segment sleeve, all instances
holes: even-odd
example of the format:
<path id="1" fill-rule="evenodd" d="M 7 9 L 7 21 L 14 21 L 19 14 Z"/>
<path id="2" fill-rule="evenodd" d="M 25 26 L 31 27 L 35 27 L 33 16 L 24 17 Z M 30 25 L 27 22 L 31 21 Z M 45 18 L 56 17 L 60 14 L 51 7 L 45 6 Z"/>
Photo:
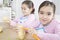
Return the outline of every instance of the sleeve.
<path id="1" fill-rule="evenodd" d="M 12 26 L 16 26 L 17 22 L 18 24 L 18 19 L 14 19 L 16 20 L 10 20 L 10 25 Z"/>
<path id="2" fill-rule="evenodd" d="M 48 33 L 42 33 L 36 35 L 42 40 L 60 40 L 60 25 L 58 25 L 55 29 L 55 33 L 54 34 Z"/>

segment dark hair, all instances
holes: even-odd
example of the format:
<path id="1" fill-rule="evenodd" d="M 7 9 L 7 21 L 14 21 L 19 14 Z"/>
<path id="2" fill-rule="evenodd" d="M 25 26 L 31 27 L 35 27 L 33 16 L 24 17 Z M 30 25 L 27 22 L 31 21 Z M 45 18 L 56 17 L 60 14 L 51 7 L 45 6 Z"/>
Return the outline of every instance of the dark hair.
<path id="1" fill-rule="evenodd" d="M 45 2 L 41 3 L 40 7 L 39 5 L 38 13 L 42 7 L 45 6 L 49 6 L 50 5 L 53 9 L 54 15 L 55 13 L 56 7 L 54 3 L 49 1 L 43 1 Z"/>
<path id="2" fill-rule="evenodd" d="M 29 0 L 24 0 L 26 1 L 22 2 L 22 4 L 26 4 L 28 7 L 29 8 L 33 8 L 32 12 L 30 13 L 34 14 L 34 10 L 35 11 L 33 2 Z"/>

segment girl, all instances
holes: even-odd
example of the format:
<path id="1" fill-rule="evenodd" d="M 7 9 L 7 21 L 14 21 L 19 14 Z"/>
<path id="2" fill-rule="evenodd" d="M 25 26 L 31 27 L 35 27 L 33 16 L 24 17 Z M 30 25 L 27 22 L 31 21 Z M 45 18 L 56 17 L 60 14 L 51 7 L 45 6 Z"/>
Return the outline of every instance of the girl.
<path id="1" fill-rule="evenodd" d="M 30 27 L 35 27 L 35 24 L 38 24 L 37 20 L 35 23 L 33 23 L 36 19 L 34 14 L 35 8 L 34 10 L 34 5 L 32 1 L 25 1 L 23 2 L 22 3 L 21 7 L 23 15 L 23 16 L 14 20 L 15 21 L 11 21 L 10 25 L 15 26 L 16 26 L 17 23 L 24 26 L 25 27 L 29 28 Z"/>
<path id="2" fill-rule="evenodd" d="M 30 28 L 34 27 L 32 28 L 37 27 L 35 26 L 39 24 L 39 23 L 35 17 L 34 12 L 34 5 L 32 1 L 27 0 L 23 2 L 22 3 L 21 7 L 23 15 L 23 16 L 12 21 L 11 21 L 10 25 L 13 26 L 14 29 L 18 28 L 17 32 L 18 31 L 19 40 L 20 39 L 24 39 L 24 35 L 25 35 L 23 30 L 20 28 L 19 29 L 19 25 L 21 25 L 25 28 Z M 17 28 L 17 24 L 19 24 L 18 26 Z"/>
<path id="3" fill-rule="evenodd" d="M 38 10 L 40 23 L 43 25 L 41 26 L 42 25 L 37 26 L 40 27 L 44 29 L 44 32 L 43 33 L 39 31 L 40 32 L 36 32 L 35 30 L 36 35 L 42 40 L 60 40 L 60 23 L 55 20 L 54 18 L 55 14 L 55 10 L 56 8 L 54 3 L 49 1 L 45 1 L 40 5 Z M 33 30 L 30 30 L 30 34 L 32 31 Z"/>

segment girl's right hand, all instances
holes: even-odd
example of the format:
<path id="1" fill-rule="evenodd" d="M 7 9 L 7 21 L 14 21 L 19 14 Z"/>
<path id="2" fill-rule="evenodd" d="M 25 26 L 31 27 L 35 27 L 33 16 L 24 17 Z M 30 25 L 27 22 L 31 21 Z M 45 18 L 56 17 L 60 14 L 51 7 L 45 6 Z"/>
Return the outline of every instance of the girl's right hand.
<path id="1" fill-rule="evenodd" d="M 29 28 L 28 33 L 33 34 L 31 35 L 36 34 L 37 34 L 37 31 L 33 28 Z"/>

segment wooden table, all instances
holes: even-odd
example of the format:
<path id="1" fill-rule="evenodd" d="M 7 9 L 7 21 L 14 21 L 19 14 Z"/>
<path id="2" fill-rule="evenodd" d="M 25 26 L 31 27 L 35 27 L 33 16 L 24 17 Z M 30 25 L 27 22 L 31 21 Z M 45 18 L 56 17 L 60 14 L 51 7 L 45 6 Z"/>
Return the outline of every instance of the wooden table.
<path id="1" fill-rule="evenodd" d="M 10 28 L 9 24 L 4 23 L 0 23 L 0 26 L 4 27 L 3 28 L 3 32 L 0 33 L 0 40 L 20 40 L 17 38 L 17 34 L 14 30 L 10 29 Z M 35 39 L 30 36 L 32 35 L 27 34 L 25 40 L 33 40 Z"/>

